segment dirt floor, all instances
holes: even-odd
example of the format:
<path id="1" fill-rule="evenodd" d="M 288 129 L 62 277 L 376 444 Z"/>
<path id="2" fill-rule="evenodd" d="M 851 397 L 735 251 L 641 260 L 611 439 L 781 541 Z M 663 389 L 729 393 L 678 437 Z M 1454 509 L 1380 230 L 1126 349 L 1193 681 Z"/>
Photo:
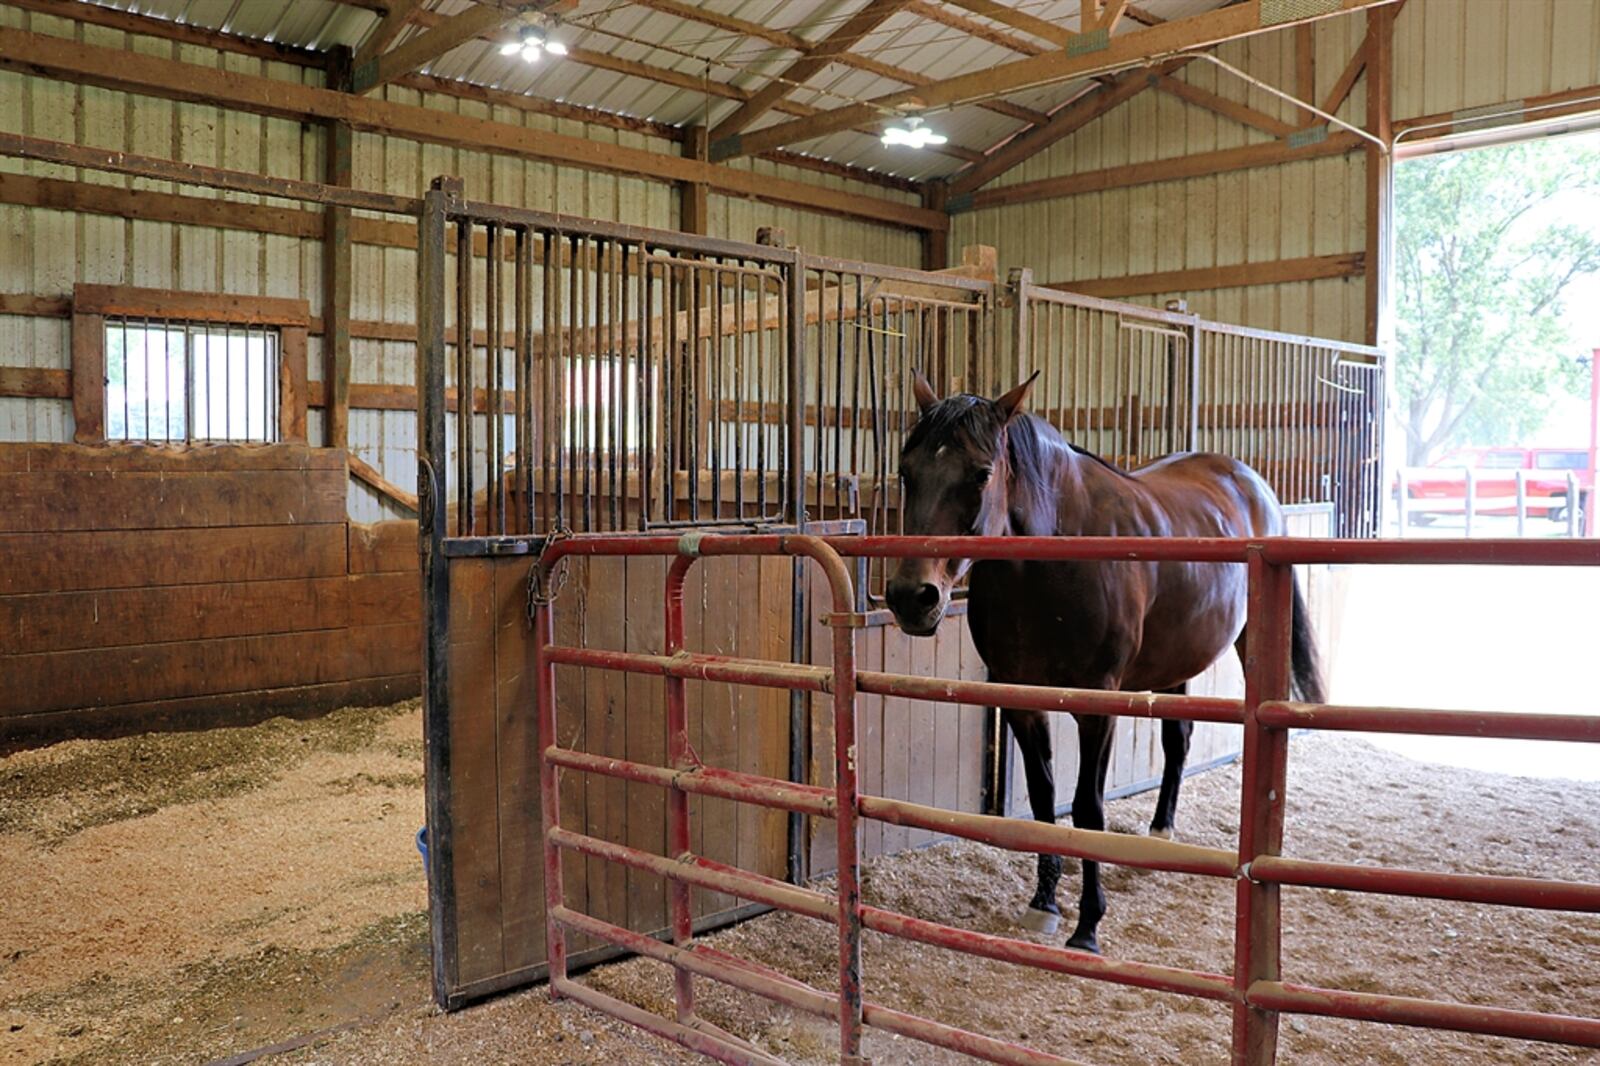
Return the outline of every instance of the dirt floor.
<path id="1" fill-rule="evenodd" d="M 0 1063 L 204 1063 L 286 1041 L 272 1061 L 303 1063 L 679 1063 L 699 1059 L 535 989 L 445 1017 L 428 1006 L 424 877 L 411 839 L 422 817 L 419 711 L 414 704 L 240 730 L 68 744 L 0 760 L 0 884 L 7 886 L 0 932 Z M 1600 786 L 1431 767 L 1342 736 L 1320 735 L 1292 742 L 1288 852 L 1302 856 L 1594 880 L 1600 863 Z M 1285 971 L 1289 980 L 1593 1015 L 1600 1000 L 1600 919 L 1569 914 L 1497 912 L 1481 907 L 1291 889 L 1285 901 Z M 1102 1064 L 1225 1062 L 1228 1014 L 1214 1005 L 971 960 L 868 935 L 865 958 L 868 999 Z M 1233 897 L 1227 884 L 1108 867 L 1111 909 L 1101 932 L 1109 956 L 1228 971 Z M 1017 935 L 1013 919 L 1030 892 L 1033 860 L 959 842 L 881 861 L 868 870 L 868 901 L 981 931 Z M 1496 1040 L 1296 1017 L 1284 1023 L 1284 1063 L 1600 1063 L 1600 1054 Z M 831 1062 L 835 1036 L 827 1025 L 700 981 L 702 1012 L 711 1020 L 796 1063 Z M 803 919 L 771 914 L 715 936 L 717 947 L 758 958 L 819 987 L 829 986 L 834 949 L 828 928 Z M 1231 847 L 1237 827 L 1237 767 L 1189 781 L 1179 824 L 1185 840 Z M 656 1010 L 669 1003 L 663 968 L 636 960 L 596 969 L 585 981 Z M 874 1033 L 867 1049 L 878 1065 L 953 1062 L 956 1057 Z M 1151 794 L 1111 804 L 1111 828 L 1135 833 L 1149 822 Z M 1076 879 L 1068 877 L 1062 903 L 1069 912 Z"/>

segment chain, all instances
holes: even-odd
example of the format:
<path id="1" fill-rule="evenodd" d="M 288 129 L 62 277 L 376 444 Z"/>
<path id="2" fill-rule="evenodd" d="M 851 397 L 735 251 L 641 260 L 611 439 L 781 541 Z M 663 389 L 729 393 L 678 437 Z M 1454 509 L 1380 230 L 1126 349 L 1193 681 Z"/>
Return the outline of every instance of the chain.
<path id="1" fill-rule="evenodd" d="M 528 577 L 526 613 L 530 626 L 534 625 L 538 609 L 552 605 L 564 588 L 567 578 L 567 558 L 563 557 L 557 562 L 553 571 L 549 570 L 544 563 L 545 554 L 556 541 L 572 536 L 571 530 L 563 526 L 554 530 L 546 536 L 535 558 Z"/>

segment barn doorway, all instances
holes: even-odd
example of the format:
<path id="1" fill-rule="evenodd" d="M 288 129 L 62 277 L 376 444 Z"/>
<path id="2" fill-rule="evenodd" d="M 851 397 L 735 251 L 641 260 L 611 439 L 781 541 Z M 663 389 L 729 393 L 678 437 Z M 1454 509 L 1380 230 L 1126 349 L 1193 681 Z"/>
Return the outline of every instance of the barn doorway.
<path id="1" fill-rule="evenodd" d="M 1600 313 L 1600 133 L 1580 122 L 1475 131 L 1444 139 L 1397 144 L 1395 173 L 1394 390 L 1386 463 L 1390 505 L 1385 535 L 1427 538 L 1593 536 L 1587 498 L 1576 516 L 1566 508 L 1568 472 L 1584 498 L 1592 493 Z M 1551 568 L 1357 567 L 1345 572 L 1337 657 L 1330 670 L 1334 699 L 1359 704 L 1451 706 L 1469 710 L 1583 713 L 1594 706 L 1590 688 L 1578 681 L 1586 658 L 1587 607 L 1600 593 L 1599 574 Z M 1371 734 L 1371 743 L 1422 762 L 1530 778 L 1600 779 L 1600 765 L 1579 744 Z"/>

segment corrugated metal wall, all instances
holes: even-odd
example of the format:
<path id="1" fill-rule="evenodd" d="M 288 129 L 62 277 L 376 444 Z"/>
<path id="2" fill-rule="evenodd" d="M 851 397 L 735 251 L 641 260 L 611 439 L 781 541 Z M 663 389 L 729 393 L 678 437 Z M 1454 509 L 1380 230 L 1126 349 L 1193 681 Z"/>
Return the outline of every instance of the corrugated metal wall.
<path id="1" fill-rule="evenodd" d="M 1030 266 L 1039 282 L 1082 280 L 1364 251 L 1365 235 L 1365 154 L 1349 155 L 957 214 L 950 244 L 983 243 L 998 247 L 1003 266 Z M 1590 0 L 1410 0 L 1396 21 L 1393 109 L 1396 120 L 1474 107 L 1600 83 L 1600 8 Z M 995 181 L 992 187 L 1267 142 L 1269 135 L 1157 91 L 1147 91 Z M 1360 277 L 1178 293 L 1145 294 L 1126 298 L 1158 306 L 1172 298 L 1187 297 L 1192 311 L 1217 320 L 1354 341 L 1364 341 L 1364 286 Z M 1294 33 L 1279 32 L 1223 46 L 1217 56 L 1276 86 L 1292 90 L 1295 83 Z M 1366 32 L 1366 19 L 1358 15 L 1323 20 L 1314 29 L 1317 101 L 1324 99 Z M 1290 106 L 1205 62 L 1193 62 L 1175 77 L 1298 126 L 1299 119 Z M 1365 125 L 1365 77 L 1338 112 L 1345 120 Z"/>
<path id="2" fill-rule="evenodd" d="M 0 292 L 65 297 L 78 282 L 303 298 L 322 314 L 321 240 L 0 204 Z M 0 130 L 276 176 L 321 180 L 324 137 L 320 128 L 198 104 L 187 104 L 0 71 Z M 678 225 L 677 192 L 663 183 L 358 133 L 352 146 L 355 187 L 415 196 L 438 174 L 460 175 L 470 198 L 668 229 Z M 913 232 L 712 195 L 711 233 L 752 241 L 757 226 L 781 226 L 792 242 L 825 254 L 915 266 L 920 246 Z M 321 71 L 130 34 L 0 5 L 0 25 L 252 74 L 321 85 Z M 352 319 L 404 326 L 415 325 L 415 252 L 358 243 L 353 249 Z M 671 153 L 678 147 L 654 137 L 391 85 L 383 91 L 389 100 L 611 143 Z M 354 409 L 350 418 L 350 449 L 403 488 L 415 483 L 415 417 L 410 412 Z M 71 360 L 68 319 L 0 314 L 0 364 L 67 369 Z M 0 397 L 0 440 L 67 441 L 73 437 L 71 406 L 68 400 Z M 358 384 L 414 385 L 413 343 L 356 337 L 352 342 L 352 382 Z M 246 203 L 284 202 L 1 158 L 0 172 Z M 406 516 L 358 483 L 351 483 L 350 515 L 361 522 Z M 751 169 L 834 188 L 862 186 L 809 171 L 755 160 Z M 309 340 L 309 377 L 322 378 L 321 337 Z M 311 442 L 322 440 L 323 412 L 313 408 L 308 419 Z M 908 194 L 871 190 L 910 203 Z"/>
<path id="3" fill-rule="evenodd" d="M 1031 266 L 1037 281 L 1050 283 L 1212 267 L 1359 251 L 1364 241 L 1364 175 L 1361 154 L 1119 189 L 956 215 L 950 243 L 989 243 L 999 248 L 1003 267 Z M 996 180 L 992 187 L 1270 142 L 1273 137 L 1159 91 L 1148 90 Z M 1216 320 L 1355 341 L 1362 340 L 1364 291 L 1360 279 L 1332 279 L 1267 286 L 1126 297 L 1161 307 L 1167 299 L 1187 296 L 1191 310 Z M 1294 86 L 1293 33 L 1265 34 L 1217 49 L 1218 57 L 1275 86 Z M 1207 63 L 1193 61 L 1175 77 L 1288 122 L 1296 120 L 1288 105 Z M 1321 22 L 1316 33 L 1318 94 L 1325 96 L 1366 29 L 1362 18 L 1346 17 Z M 1365 92 L 1359 83 L 1340 116 L 1365 118 Z"/>

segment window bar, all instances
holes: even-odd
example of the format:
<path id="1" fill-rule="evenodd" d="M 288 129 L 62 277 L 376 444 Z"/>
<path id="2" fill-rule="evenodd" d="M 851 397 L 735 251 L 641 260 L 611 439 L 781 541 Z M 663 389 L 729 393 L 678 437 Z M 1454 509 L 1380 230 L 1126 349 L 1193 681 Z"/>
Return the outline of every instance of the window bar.
<path id="1" fill-rule="evenodd" d="M 834 395 L 833 458 L 834 490 L 834 518 L 843 518 L 844 483 L 843 438 L 844 365 L 846 342 L 846 303 L 845 299 L 846 275 L 839 273 L 836 297 L 836 315 L 833 332 L 834 340 L 834 376 L 832 388 Z M 859 275 L 852 275 L 859 299 L 861 279 Z"/>
<path id="2" fill-rule="evenodd" d="M 471 223 L 463 218 L 457 225 L 456 341 L 456 378 L 457 494 L 457 535 L 468 535 L 471 531 L 472 463 L 472 430 L 470 408 L 471 380 L 471 274 L 472 270 Z M 328 382 L 330 398 L 332 383 Z M 463 404 L 462 396 L 470 398 Z"/>
<path id="3" fill-rule="evenodd" d="M 604 254 L 604 244 L 598 236 L 590 243 L 582 271 L 583 301 L 580 310 L 584 317 L 581 335 L 585 389 L 584 417 L 585 421 L 584 503 L 585 531 L 594 530 L 598 524 L 596 497 L 602 490 L 601 460 L 601 393 L 598 369 L 602 279 L 598 270 Z"/>
<path id="4" fill-rule="evenodd" d="M 863 334 L 872 327 L 871 314 L 871 300 L 865 295 L 864 287 L 858 277 L 854 327 L 851 331 L 852 346 L 852 422 L 850 436 L 850 472 L 856 486 L 856 508 L 852 513 L 852 517 L 859 517 L 859 486 L 861 474 L 861 447 L 863 435 L 863 409 L 861 405 L 862 381 L 861 353 Z"/>
<path id="5" fill-rule="evenodd" d="M 608 323 L 609 349 L 606 363 L 609 376 L 611 451 L 608 458 L 610 527 L 614 531 L 623 529 L 623 516 L 618 512 L 623 502 L 619 482 L 619 473 L 625 471 L 622 449 L 627 445 L 626 421 L 627 408 L 623 400 L 626 365 L 623 336 L 618 329 L 625 303 L 625 273 L 621 270 L 623 246 L 620 241 L 612 241 L 609 250 L 610 296 L 607 315 Z"/>
<path id="6" fill-rule="evenodd" d="M 503 482 L 501 471 L 503 452 L 500 442 L 500 434 L 503 427 L 497 418 L 496 396 L 502 372 L 501 347 L 502 340 L 500 267 L 502 255 L 499 222 L 488 222 L 485 227 L 485 369 L 486 395 L 485 411 L 486 447 L 486 532 L 491 535 L 501 532 L 499 498 Z M 468 391 L 461 398 L 461 405 L 475 416 L 476 407 L 475 394 Z"/>
<path id="7" fill-rule="evenodd" d="M 769 434 L 766 418 L 766 389 L 770 370 L 768 356 L 767 297 L 768 278 L 764 273 L 755 277 L 755 297 L 756 331 L 754 339 L 756 408 L 756 420 L 757 434 L 754 441 L 755 461 L 759 473 L 756 484 L 756 507 L 760 520 L 765 521 L 767 517 L 768 438 Z"/>
<path id="8" fill-rule="evenodd" d="M 582 522 L 579 469 L 579 453 L 581 445 L 581 367 L 579 354 L 581 350 L 580 333 L 582 318 L 580 299 L 581 288 L 580 279 L 583 250 L 583 238 L 575 234 L 570 239 L 570 256 L 568 268 L 567 329 L 566 359 L 563 371 L 563 394 L 566 399 L 564 410 L 568 423 L 562 439 L 567 454 L 568 480 L 567 491 L 571 498 L 572 523 L 575 528 Z"/>
<path id="9" fill-rule="evenodd" d="M 653 477 L 656 454 L 657 403 L 656 346 L 653 325 L 656 303 L 654 299 L 654 283 L 651 273 L 651 258 L 648 245 L 641 244 L 637 251 L 640 285 L 638 294 L 639 304 L 637 354 L 638 372 L 636 385 L 639 391 L 639 451 L 638 462 L 640 482 L 639 509 L 639 529 L 647 529 L 654 516 L 654 492 Z"/>
<path id="10" fill-rule="evenodd" d="M 593 491 L 595 498 L 596 528 L 602 527 L 607 511 L 601 499 L 608 493 L 606 477 L 610 446 L 611 413 L 609 409 L 609 368 L 606 363 L 610 355 L 607 344 L 611 303 L 611 282 L 610 259 L 614 244 L 608 240 L 596 240 L 592 265 L 592 321 L 589 333 L 589 364 L 592 387 L 592 447 L 589 459 L 593 468 Z"/>
<path id="11" fill-rule="evenodd" d="M 531 490 L 530 461 L 531 428 L 529 416 L 530 366 L 531 337 L 529 331 L 529 313 L 531 274 L 531 247 L 528 228 L 523 225 L 513 227 L 513 258 L 514 266 L 513 289 L 513 413 L 514 427 L 513 494 L 515 501 L 513 532 L 525 534 L 533 532 L 534 499 Z"/>
<path id="12" fill-rule="evenodd" d="M 686 323 L 686 339 L 689 356 L 685 385 L 686 427 L 686 445 L 688 449 L 688 497 L 690 520 L 699 520 L 700 443 L 701 431 L 700 408 L 700 395 L 704 384 L 701 361 L 700 326 L 703 274 L 701 268 L 694 268 L 689 275 L 689 313 Z"/>
<path id="13" fill-rule="evenodd" d="M 746 395 L 745 372 L 749 343 L 746 327 L 746 299 L 747 275 L 741 271 L 735 274 L 735 331 L 733 345 L 733 373 L 734 413 L 732 418 L 735 473 L 734 489 L 736 517 L 742 521 L 746 516 L 746 506 L 744 480 L 745 458 L 745 444 L 751 428 L 745 410 Z M 746 264 L 741 261 L 737 265 L 743 268 Z"/>
<path id="14" fill-rule="evenodd" d="M 669 522 L 675 521 L 679 514 L 676 474 L 679 465 L 681 423 L 682 419 L 680 406 L 681 374 L 678 347 L 679 342 L 678 319 L 682 298 L 679 280 L 681 268 L 671 264 L 663 264 L 662 316 L 664 327 L 664 344 L 661 357 L 663 372 L 663 446 L 662 483 L 663 519 Z"/>
<path id="15" fill-rule="evenodd" d="M 567 446 L 570 411 L 567 403 L 569 379 L 564 368 L 569 357 L 566 329 L 569 316 L 564 309 L 559 265 L 564 245 L 557 234 L 546 232 L 545 243 L 547 292 L 544 313 L 545 319 L 544 400 L 546 458 L 543 470 L 545 478 L 554 478 L 547 483 L 547 491 L 553 493 L 553 508 L 549 511 L 556 523 L 546 530 L 552 532 L 568 528 L 568 502 L 566 498 L 565 459 L 564 450 Z"/>
<path id="16" fill-rule="evenodd" d="M 724 344 L 724 302 L 722 260 L 713 258 L 711 262 L 711 297 L 707 344 L 709 387 L 708 436 L 711 486 L 711 516 L 714 521 L 722 520 L 722 482 L 723 424 L 722 420 Z"/>

